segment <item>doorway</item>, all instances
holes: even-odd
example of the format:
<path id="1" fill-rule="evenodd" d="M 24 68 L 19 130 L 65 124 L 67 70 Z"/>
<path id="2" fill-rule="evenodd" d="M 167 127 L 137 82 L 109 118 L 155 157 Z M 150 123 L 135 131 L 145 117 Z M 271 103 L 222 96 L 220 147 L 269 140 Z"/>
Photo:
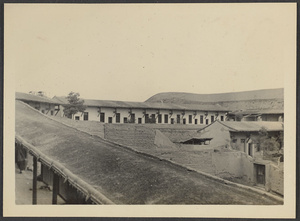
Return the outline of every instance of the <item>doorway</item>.
<path id="1" fill-rule="evenodd" d="M 257 164 L 256 167 L 256 178 L 257 184 L 264 185 L 265 185 L 265 165 L 261 165 Z"/>

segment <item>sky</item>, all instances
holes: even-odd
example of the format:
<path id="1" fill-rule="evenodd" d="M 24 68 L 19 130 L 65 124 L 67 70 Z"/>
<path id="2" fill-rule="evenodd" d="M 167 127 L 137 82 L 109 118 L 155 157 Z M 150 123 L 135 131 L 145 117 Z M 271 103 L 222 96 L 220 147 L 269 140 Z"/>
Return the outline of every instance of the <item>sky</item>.
<path id="1" fill-rule="evenodd" d="M 20 92 L 43 91 L 49 96 L 66 96 L 70 91 L 79 92 L 82 98 L 109 100 L 143 101 L 160 92 L 183 92 L 204 94 L 230 92 L 284 87 L 284 77 L 290 66 L 294 64 L 295 55 L 296 13 L 294 4 L 239 4 L 232 4 L 5 4 L 5 29 L 4 56 L 5 76 L 12 75 L 15 80 L 15 90 Z"/>

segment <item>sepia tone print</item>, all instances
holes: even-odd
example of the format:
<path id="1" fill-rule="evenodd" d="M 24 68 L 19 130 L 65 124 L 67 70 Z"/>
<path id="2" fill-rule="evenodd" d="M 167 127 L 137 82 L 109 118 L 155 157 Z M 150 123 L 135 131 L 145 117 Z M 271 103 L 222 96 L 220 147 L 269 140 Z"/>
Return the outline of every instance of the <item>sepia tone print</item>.
<path id="1" fill-rule="evenodd" d="M 294 141 L 295 103 L 295 4 L 46 4 L 5 4 L 5 74 L 6 78 L 5 115 L 6 123 L 4 153 L 4 212 L 10 216 L 45 216 L 144 217 L 236 217 L 269 218 L 293 217 L 295 189 L 295 145 Z"/>

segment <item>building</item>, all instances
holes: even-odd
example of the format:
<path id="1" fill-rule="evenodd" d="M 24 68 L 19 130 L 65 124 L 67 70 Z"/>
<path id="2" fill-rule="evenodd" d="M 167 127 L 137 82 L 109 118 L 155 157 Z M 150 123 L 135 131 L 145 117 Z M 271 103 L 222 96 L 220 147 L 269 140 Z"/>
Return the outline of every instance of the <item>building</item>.
<path id="1" fill-rule="evenodd" d="M 61 107 L 63 103 L 59 101 L 55 101 L 55 100 L 49 98 L 26 93 L 16 92 L 15 95 L 15 99 L 24 102 L 37 110 L 43 113 L 43 114 L 57 116 L 64 116 L 62 115 L 61 114 Z"/>
<path id="2" fill-rule="evenodd" d="M 225 122 L 216 121 L 209 125 L 203 128 L 193 135 L 187 140 L 182 140 L 181 143 L 190 144 L 188 143 L 197 144 L 201 145 L 205 141 L 207 141 L 206 145 L 210 145 L 213 147 L 223 147 L 236 150 L 242 151 L 246 153 L 250 156 L 254 156 L 255 153 L 258 152 L 257 147 L 257 143 L 256 141 L 259 135 L 259 133 L 263 128 L 267 131 L 269 136 L 279 139 L 280 135 L 283 131 L 283 122 L 267 122 L 263 121 L 249 122 L 244 121 L 244 122 L 225 121 Z M 280 145 L 283 146 L 283 144 Z"/>
<path id="3" fill-rule="evenodd" d="M 273 122 L 261 121 L 249 122 L 245 121 L 241 122 L 231 121 L 219 122 L 221 121 L 216 121 L 209 125 L 203 128 L 188 138 L 181 141 L 182 145 L 190 145 L 192 149 L 196 145 L 206 150 L 209 146 L 212 152 L 209 156 L 213 158 L 212 161 L 216 163 L 215 167 L 221 162 L 221 167 L 220 174 L 225 173 L 226 176 L 239 177 L 245 181 L 254 185 L 263 186 L 268 191 L 273 191 L 279 194 L 283 195 L 283 161 L 283 156 L 279 152 L 277 157 L 271 156 L 266 159 L 264 152 L 259 149 L 258 141 L 259 133 L 263 127 L 267 132 L 269 137 L 275 138 L 280 144 L 282 151 L 283 149 L 283 143 L 280 143 L 280 137 L 283 132 L 283 122 Z M 226 169 L 223 165 L 227 165 Z"/>
<path id="4" fill-rule="evenodd" d="M 73 116 L 73 120 L 84 120 L 99 121 L 103 123 L 128 123 L 145 124 L 149 123 L 164 124 L 179 124 L 208 125 L 216 120 L 225 121 L 227 110 L 219 106 L 211 105 L 199 105 L 177 104 L 136 102 L 115 101 L 84 99 L 86 108 L 85 113 L 78 113 Z"/>
<path id="5" fill-rule="evenodd" d="M 241 110 L 228 113 L 228 115 L 227 116 L 229 121 L 276 121 L 283 122 L 284 120 L 284 111 L 282 110 L 265 109 L 262 109 L 258 110 Z"/>

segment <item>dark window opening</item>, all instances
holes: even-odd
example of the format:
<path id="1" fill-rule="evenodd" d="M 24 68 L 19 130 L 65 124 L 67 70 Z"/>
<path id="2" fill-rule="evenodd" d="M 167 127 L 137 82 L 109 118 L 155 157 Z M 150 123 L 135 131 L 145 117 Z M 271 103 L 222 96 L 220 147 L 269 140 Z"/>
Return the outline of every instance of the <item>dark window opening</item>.
<path id="1" fill-rule="evenodd" d="M 156 121 L 155 114 L 151 114 L 151 123 L 156 123 Z"/>
<path id="2" fill-rule="evenodd" d="M 184 117 L 183 122 L 183 124 L 186 124 L 186 119 Z"/>
<path id="3" fill-rule="evenodd" d="M 241 143 L 244 144 L 245 143 L 245 139 L 241 139 Z"/>
<path id="4" fill-rule="evenodd" d="M 162 115 L 160 114 L 158 114 L 158 123 L 162 123 Z"/>
<path id="5" fill-rule="evenodd" d="M 189 124 L 192 124 L 192 115 L 189 115 Z"/>
<path id="6" fill-rule="evenodd" d="M 116 123 L 120 123 L 120 113 L 116 113 Z"/>
<path id="7" fill-rule="evenodd" d="M 215 122 L 214 121 L 214 116 L 211 116 L 211 123 Z"/>
<path id="8" fill-rule="evenodd" d="M 209 123 L 209 120 L 207 118 L 206 120 L 206 125 L 210 124 Z"/>
<path id="9" fill-rule="evenodd" d="M 135 114 L 133 113 L 131 114 L 130 115 L 130 123 L 135 123 Z"/>
<path id="10" fill-rule="evenodd" d="M 164 117 L 164 122 L 167 123 L 168 123 L 168 114 L 165 114 Z"/>
<path id="11" fill-rule="evenodd" d="M 54 113 L 54 111 L 52 109 L 50 113 L 51 113 L 52 116 Z"/>
<path id="12" fill-rule="evenodd" d="M 108 123 L 112 123 L 112 117 L 108 117 Z"/>
<path id="13" fill-rule="evenodd" d="M 128 123 L 127 117 L 124 117 L 123 119 L 124 123 Z"/>
<path id="14" fill-rule="evenodd" d="M 174 124 L 174 118 L 171 118 L 171 124 Z"/>
<path id="15" fill-rule="evenodd" d="M 138 124 L 141 124 L 142 122 L 142 118 L 138 118 Z"/>
<path id="16" fill-rule="evenodd" d="M 88 112 L 84 112 L 84 121 L 88 121 Z"/>
<path id="17" fill-rule="evenodd" d="M 248 154 L 249 156 L 253 156 L 253 145 L 254 144 L 250 143 L 248 145 Z"/>
<path id="18" fill-rule="evenodd" d="M 221 116 L 221 121 L 224 121 L 224 116 Z"/>
<path id="19" fill-rule="evenodd" d="M 180 114 L 177 114 L 177 124 L 180 124 Z"/>
<path id="20" fill-rule="evenodd" d="M 100 122 L 103 122 L 104 124 L 105 120 L 105 113 L 100 113 Z"/>
<path id="21" fill-rule="evenodd" d="M 198 124 L 197 119 L 195 119 L 194 123 L 197 124 Z"/>
<path id="22" fill-rule="evenodd" d="M 149 123 L 150 122 L 149 115 L 150 114 L 145 114 L 145 123 Z"/>
<path id="23" fill-rule="evenodd" d="M 232 139 L 232 143 L 237 143 L 237 139 Z"/>
<path id="24" fill-rule="evenodd" d="M 200 124 L 203 124 L 203 119 L 204 119 L 202 115 L 200 117 Z"/>
<path id="25" fill-rule="evenodd" d="M 80 117 L 79 116 L 75 116 L 75 120 L 80 120 Z"/>

